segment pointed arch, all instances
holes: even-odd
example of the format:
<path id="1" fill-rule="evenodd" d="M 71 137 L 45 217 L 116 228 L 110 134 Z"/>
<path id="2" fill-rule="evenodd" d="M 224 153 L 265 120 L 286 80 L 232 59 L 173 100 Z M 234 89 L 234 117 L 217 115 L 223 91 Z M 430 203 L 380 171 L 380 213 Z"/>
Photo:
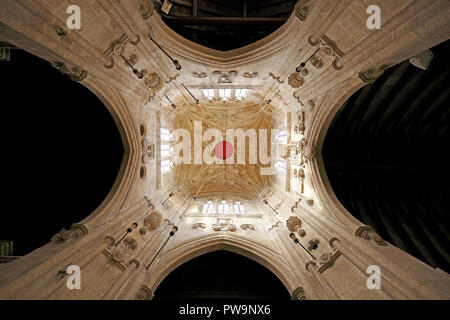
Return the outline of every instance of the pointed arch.
<path id="1" fill-rule="evenodd" d="M 284 260 L 283 256 L 257 242 L 251 241 L 246 238 L 234 235 L 213 234 L 200 237 L 186 241 L 170 249 L 150 268 L 148 277 L 143 285 L 149 288 L 154 292 L 163 280 L 175 269 L 186 262 L 199 256 L 212 252 L 222 250 L 229 251 L 246 257 L 260 264 L 265 267 L 278 277 L 278 278 L 284 285 L 289 292 L 294 292 L 296 288 L 301 286 L 294 274 L 290 269 L 288 264 Z"/>

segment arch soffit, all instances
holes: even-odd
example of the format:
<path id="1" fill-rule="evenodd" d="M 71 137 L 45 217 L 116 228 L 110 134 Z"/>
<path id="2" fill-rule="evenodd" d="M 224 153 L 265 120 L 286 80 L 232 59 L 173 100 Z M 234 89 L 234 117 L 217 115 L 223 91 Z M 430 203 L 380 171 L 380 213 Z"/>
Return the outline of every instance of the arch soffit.
<path id="1" fill-rule="evenodd" d="M 181 265 L 199 256 L 215 251 L 224 250 L 238 254 L 248 258 L 262 265 L 276 275 L 290 293 L 300 286 L 297 279 L 286 263 L 282 261 L 282 256 L 258 243 L 242 237 L 233 235 L 208 235 L 189 240 L 171 249 L 154 265 L 149 270 L 149 276 L 145 283 L 154 292 L 163 280 L 174 270 Z"/>

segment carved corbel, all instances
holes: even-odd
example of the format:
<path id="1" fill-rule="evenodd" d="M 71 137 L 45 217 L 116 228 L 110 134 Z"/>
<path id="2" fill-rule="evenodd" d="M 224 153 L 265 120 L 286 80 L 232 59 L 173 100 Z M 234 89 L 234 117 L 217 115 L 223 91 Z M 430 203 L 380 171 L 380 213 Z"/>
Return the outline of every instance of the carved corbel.
<path id="1" fill-rule="evenodd" d="M 72 81 L 76 81 L 79 82 L 83 80 L 87 77 L 88 74 L 86 70 L 85 70 L 80 67 L 68 64 L 69 63 L 59 62 L 52 62 L 52 66 L 59 70 L 62 73 L 67 75 Z"/>
<path id="2" fill-rule="evenodd" d="M 80 224 L 74 224 L 67 230 L 64 228 L 60 231 L 54 236 L 52 237 L 51 242 L 55 243 L 56 244 L 62 244 L 67 242 L 71 239 L 76 239 L 88 233 L 88 230 L 84 225 Z"/>
<path id="3" fill-rule="evenodd" d="M 275 228 L 280 226 L 282 223 L 281 221 L 277 221 L 277 223 L 271 226 L 268 230 L 269 231 L 270 231 Z"/>
<path id="4" fill-rule="evenodd" d="M 252 224 L 243 224 L 239 227 L 244 230 L 250 229 L 251 230 L 255 230 L 255 226 Z"/>
<path id="5" fill-rule="evenodd" d="M 315 106 L 315 102 L 312 100 L 308 100 L 306 103 L 305 108 L 305 112 L 308 113 L 312 113 L 314 110 Z"/>
<path id="6" fill-rule="evenodd" d="M 288 81 L 289 85 L 293 88 L 299 88 L 304 85 L 305 81 L 303 77 L 301 77 L 301 74 L 296 72 L 294 72 L 289 76 Z"/>
<path id="7" fill-rule="evenodd" d="M 387 246 L 387 244 L 376 232 L 373 228 L 367 225 L 363 226 L 362 226 L 356 230 L 355 235 L 360 238 L 370 241 L 378 245 L 383 246 Z"/>
<path id="8" fill-rule="evenodd" d="M 295 9 L 295 14 L 298 19 L 303 22 L 307 19 L 309 8 L 306 4 L 310 1 L 308 0 L 304 0 L 306 1 L 300 1 L 296 4 Z"/>
<path id="9" fill-rule="evenodd" d="M 154 7 L 152 1 L 148 0 L 139 0 L 140 4 L 139 5 L 139 12 L 143 20 L 146 20 L 150 18 L 154 13 Z"/>
<path id="10" fill-rule="evenodd" d="M 155 145 L 148 139 L 146 138 L 142 140 L 142 162 L 145 163 L 149 163 L 154 157 L 154 153 Z"/>
<path id="11" fill-rule="evenodd" d="M 286 221 L 286 225 L 289 231 L 292 232 L 296 232 L 301 236 L 299 237 L 303 237 L 306 235 L 306 231 L 305 230 L 301 228 L 302 223 L 300 219 L 296 216 L 292 216 Z"/>
<path id="12" fill-rule="evenodd" d="M 144 226 L 150 230 L 156 230 L 160 225 L 162 220 L 162 216 L 159 212 L 155 211 L 152 211 L 149 216 L 144 219 Z"/>
<path id="13" fill-rule="evenodd" d="M 365 83 L 366 83 L 370 84 L 375 82 L 384 72 L 388 67 L 387 65 L 381 65 L 383 66 L 371 68 L 365 71 L 359 73 L 359 78 Z"/>
<path id="14" fill-rule="evenodd" d="M 146 285 L 142 285 L 139 289 L 137 293 L 136 298 L 138 300 L 152 300 L 153 298 L 153 293 L 151 289 Z"/>
<path id="15" fill-rule="evenodd" d="M 228 84 L 233 82 L 233 80 L 238 74 L 238 72 L 234 70 L 228 71 L 223 71 L 215 70 L 217 71 L 213 71 L 212 75 L 218 77 L 218 82 L 219 84 L 226 83 Z"/>
<path id="16" fill-rule="evenodd" d="M 323 254 L 319 259 L 319 262 L 316 268 L 318 272 L 322 273 L 327 269 L 333 266 L 335 262 L 341 254 L 342 253 L 338 250 L 333 250 L 332 252 Z"/>
<path id="17" fill-rule="evenodd" d="M 304 155 L 306 159 L 310 160 L 314 159 L 314 158 L 316 154 L 316 150 L 314 146 L 308 145 L 310 146 L 304 146 L 303 150 L 303 155 Z"/>
<path id="18" fill-rule="evenodd" d="M 304 292 L 304 288 L 302 287 L 297 287 L 292 294 L 292 300 L 306 300 L 306 297 Z"/>
<path id="19" fill-rule="evenodd" d="M 245 78 L 255 78 L 258 74 L 258 72 L 244 72 L 242 76 Z"/>
<path id="20" fill-rule="evenodd" d="M 271 77 L 275 80 L 280 84 L 282 84 L 286 81 L 283 80 L 280 80 L 280 77 L 275 76 L 271 71 L 269 74 L 270 78 Z"/>

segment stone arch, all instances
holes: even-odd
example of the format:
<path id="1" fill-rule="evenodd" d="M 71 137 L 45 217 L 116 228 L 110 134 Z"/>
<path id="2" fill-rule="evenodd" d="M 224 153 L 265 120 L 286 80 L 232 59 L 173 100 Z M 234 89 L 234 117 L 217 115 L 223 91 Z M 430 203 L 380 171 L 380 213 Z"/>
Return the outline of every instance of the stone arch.
<path id="1" fill-rule="evenodd" d="M 323 101 L 319 113 L 316 117 L 320 122 L 314 124 L 315 130 L 310 131 L 316 133 L 310 137 L 310 144 L 316 147 L 316 161 L 311 161 L 311 182 L 324 208 L 328 208 L 327 214 L 332 216 L 338 220 L 353 234 L 364 224 L 356 219 L 341 203 L 335 194 L 327 175 L 324 162 L 321 153 L 324 140 L 330 126 L 334 118 L 344 105 L 347 100 L 356 92 L 363 87 L 368 84 L 363 82 L 356 74 L 354 77 L 345 82 L 343 86 L 340 86 L 326 96 Z"/>
<path id="2" fill-rule="evenodd" d="M 256 242 L 235 235 L 231 236 L 222 234 L 218 235 L 214 234 L 196 238 L 182 243 L 166 252 L 149 270 L 149 274 L 143 286 L 148 288 L 154 293 L 162 281 L 175 269 L 186 262 L 201 255 L 220 250 L 226 250 L 241 255 L 261 264 L 273 273 L 283 284 L 290 293 L 294 292 L 297 288 L 301 286 L 287 263 L 283 261 L 283 257 L 270 249 Z"/>
<path id="3" fill-rule="evenodd" d="M 120 114 L 120 108 L 116 106 L 113 99 L 115 95 L 107 89 L 91 78 L 88 77 L 81 83 L 87 88 L 103 103 L 113 118 L 119 132 L 122 142 L 124 153 L 120 167 L 114 182 L 107 196 L 97 208 L 84 219 L 80 222 L 84 224 L 88 223 L 101 216 L 107 215 L 120 207 L 124 199 L 124 193 L 127 194 L 122 189 L 128 188 L 132 181 L 132 174 L 133 170 L 139 171 L 140 167 L 137 159 L 138 139 L 136 135 L 139 129 L 133 127 L 134 125 L 122 114 Z"/>

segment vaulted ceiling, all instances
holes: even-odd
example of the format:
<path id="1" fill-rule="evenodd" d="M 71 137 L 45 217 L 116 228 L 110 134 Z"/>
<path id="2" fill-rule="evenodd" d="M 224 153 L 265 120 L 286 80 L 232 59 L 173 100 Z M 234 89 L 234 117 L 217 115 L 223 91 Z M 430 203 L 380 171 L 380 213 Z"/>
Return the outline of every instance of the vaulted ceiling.
<path id="1" fill-rule="evenodd" d="M 169 10 L 161 10 L 167 7 L 162 5 L 165 1 L 155 1 L 155 6 L 166 24 L 179 34 L 192 41 L 217 50 L 226 51 L 242 47 L 261 39 L 273 32 L 285 22 L 293 11 L 296 1 L 290 0 L 266 0 L 262 1 L 250 0 L 171 0 L 172 5 Z"/>
<path id="2" fill-rule="evenodd" d="M 237 195 L 250 199 L 255 197 L 255 189 L 260 190 L 270 185 L 273 180 L 273 176 L 261 175 L 261 164 L 249 164 L 249 153 L 250 143 L 246 138 L 245 147 L 245 164 L 238 164 L 237 139 L 233 145 L 234 150 L 233 154 L 234 164 L 206 164 L 204 161 L 202 165 L 182 164 L 176 166 L 175 178 L 178 184 L 185 184 L 188 188 L 190 193 L 194 194 L 201 189 L 201 196 L 221 195 Z M 259 129 L 266 129 L 269 133 L 272 126 L 272 116 L 264 112 L 259 112 L 262 107 L 256 104 L 239 102 L 235 103 L 226 103 L 218 101 L 203 104 L 196 110 L 181 114 L 176 119 L 176 128 L 183 128 L 188 130 L 192 139 L 192 145 L 194 145 L 193 139 L 194 135 L 194 121 L 201 121 L 203 133 L 209 129 L 218 129 L 222 134 L 223 139 L 226 140 L 226 129 L 241 129 L 245 131 L 252 128 L 256 134 Z M 213 141 L 203 141 L 203 151 Z M 194 150 L 192 150 L 192 159 L 194 159 Z M 250 151 L 256 153 L 258 149 Z"/>
<path id="3" fill-rule="evenodd" d="M 450 88 L 448 82 L 450 78 L 450 41 L 431 49 L 435 57 L 427 71 L 415 67 L 406 61 L 386 71 L 376 82 L 361 89 L 348 100 L 334 120 L 327 134 L 323 149 L 323 154 L 328 177 L 337 196 L 349 212 L 361 221 L 373 227 L 388 241 L 433 266 L 450 271 L 450 254 L 448 246 L 450 238 L 449 226 L 450 196 L 449 178 L 450 122 Z"/>

